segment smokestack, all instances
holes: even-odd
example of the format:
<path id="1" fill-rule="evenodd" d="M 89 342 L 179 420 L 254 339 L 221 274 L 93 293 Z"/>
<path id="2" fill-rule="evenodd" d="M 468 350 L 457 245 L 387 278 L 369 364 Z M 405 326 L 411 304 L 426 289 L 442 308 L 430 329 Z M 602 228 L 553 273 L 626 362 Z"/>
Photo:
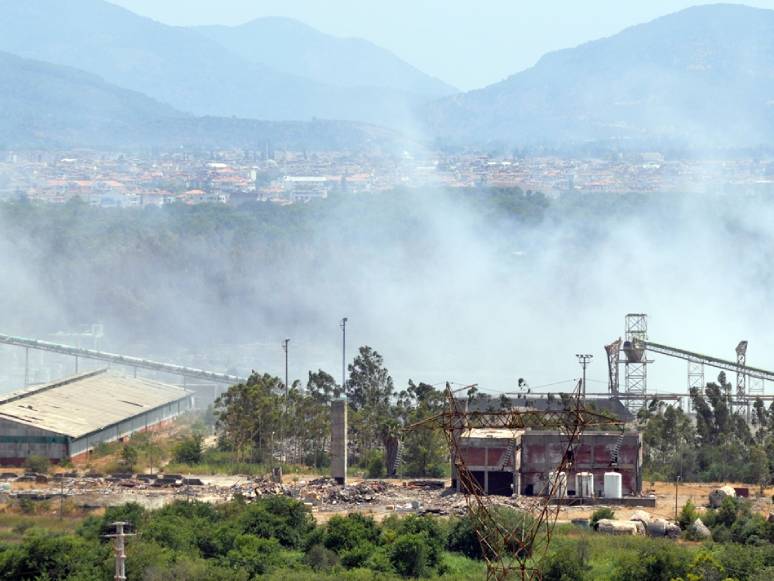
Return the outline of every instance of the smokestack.
<path id="1" fill-rule="evenodd" d="M 332 401 L 331 406 L 331 474 L 338 484 L 342 485 L 346 485 L 347 473 L 347 401 L 346 396 Z"/>

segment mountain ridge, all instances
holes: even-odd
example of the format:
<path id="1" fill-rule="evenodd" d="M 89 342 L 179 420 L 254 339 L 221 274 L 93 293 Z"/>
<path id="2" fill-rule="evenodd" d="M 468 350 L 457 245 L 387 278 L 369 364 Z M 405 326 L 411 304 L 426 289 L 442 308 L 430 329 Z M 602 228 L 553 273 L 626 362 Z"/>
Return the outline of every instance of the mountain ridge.
<path id="1" fill-rule="evenodd" d="M 668 142 L 716 147 L 752 146 L 773 143 L 774 113 L 774 11 L 727 4 L 694 7 L 625 29 L 616 35 L 545 54 L 536 65 L 485 88 L 431 103 L 422 110 L 426 128 L 440 141 L 512 145 L 574 144 L 609 142 L 631 145 Z"/>
<path id="2" fill-rule="evenodd" d="M 193 30 L 215 41 L 243 58 L 272 67 L 282 72 L 342 87 L 385 87 L 391 89 L 435 97 L 445 96 L 456 93 L 458 89 L 423 72 L 398 57 L 394 53 L 367 40 L 359 38 L 341 38 L 326 34 L 298 20 L 281 17 L 256 18 L 239 26 L 226 26 L 218 25 L 192 27 Z"/>
<path id="3" fill-rule="evenodd" d="M 401 139 L 398 134 L 379 127 L 354 122 L 338 121 L 295 122 L 263 121 L 232 118 L 198 117 L 184 113 L 140 93 L 112 85 L 96 75 L 70 67 L 25 58 L 0 51 L 0 149 L 41 149 L 77 147 L 131 149 L 153 147 L 173 148 L 240 147 L 251 149 L 262 149 L 268 141 L 275 147 L 301 149 L 345 149 L 369 147 L 390 147 Z"/>
<path id="4" fill-rule="evenodd" d="M 201 34 L 187 28 L 169 26 L 101 0 L 69 0 L 65 3 L 54 0 L 0 0 L 0 9 L 5 17 L 0 22 L 0 49 L 20 56 L 78 68 L 99 75 L 112 84 L 140 92 L 183 111 L 197 115 L 228 116 L 272 120 L 346 119 L 399 127 L 411 124 L 414 107 L 425 100 L 404 92 L 380 88 L 341 88 L 281 72 L 239 56 Z"/>

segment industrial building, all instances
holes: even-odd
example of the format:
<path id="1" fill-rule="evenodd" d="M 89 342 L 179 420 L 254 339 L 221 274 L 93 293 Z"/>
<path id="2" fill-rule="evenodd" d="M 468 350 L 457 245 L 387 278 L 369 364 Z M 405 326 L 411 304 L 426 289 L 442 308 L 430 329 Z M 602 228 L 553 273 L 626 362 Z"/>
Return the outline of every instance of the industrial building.
<path id="1" fill-rule="evenodd" d="M 553 472 L 560 463 L 567 448 L 567 437 L 556 431 L 492 429 L 473 429 L 463 432 L 459 437 L 459 452 L 468 470 L 487 494 L 531 496 L 545 494 Z M 588 431 L 582 435 L 572 453 L 572 473 L 564 475 L 567 497 L 580 496 L 575 484 L 577 474 L 594 475 L 588 479 L 589 491 L 584 496 L 591 495 L 599 497 L 604 495 L 605 474 L 613 472 L 620 474 L 621 492 L 623 496 L 639 495 L 642 489 L 642 440 L 639 432 L 602 432 Z M 452 486 L 459 489 L 459 482 L 453 465 Z"/>
<path id="2" fill-rule="evenodd" d="M 75 462 L 86 460 L 90 452 L 100 443 L 125 439 L 135 432 L 156 429 L 193 407 L 193 398 L 190 392 L 181 388 L 146 379 L 125 377 L 101 370 L 0 396 L 0 465 L 20 465 L 31 455 L 43 456 L 56 463 L 68 458 Z"/>

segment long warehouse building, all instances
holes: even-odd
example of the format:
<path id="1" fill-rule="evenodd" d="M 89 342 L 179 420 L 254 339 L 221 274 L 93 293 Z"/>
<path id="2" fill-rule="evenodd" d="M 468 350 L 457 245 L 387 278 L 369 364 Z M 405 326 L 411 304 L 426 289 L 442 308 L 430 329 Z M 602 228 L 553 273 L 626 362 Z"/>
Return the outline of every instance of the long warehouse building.
<path id="1" fill-rule="evenodd" d="M 157 429 L 193 407 L 192 393 L 181 388 L 146 379 L 125 377 L 101 370 L 0 396 L 0 465 L 21 465 L 31 455 L 47 457 L 54 464 L 68 458 L 75 463 L 86 461 L 91 451 L 100 443 L 126 439 L 135 432 Z"/>

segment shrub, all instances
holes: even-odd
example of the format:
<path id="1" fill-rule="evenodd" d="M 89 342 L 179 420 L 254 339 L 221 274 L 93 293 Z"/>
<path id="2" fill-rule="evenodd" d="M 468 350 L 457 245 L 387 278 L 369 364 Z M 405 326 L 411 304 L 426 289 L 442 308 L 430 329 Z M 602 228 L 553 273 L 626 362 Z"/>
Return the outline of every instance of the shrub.
<path id="1" fill-rule="evenodd" d="M 281 555 L 279 543 L 276 539 L 257 538 L 250 535 L 241 535 L 236 540 L 236 546 L 226 556 L 226 561 L 232 568 L 245 570 L 251 578 L 265 574 L 268 570 L 281 564 Z"/>
<path id="2" fill-rule="evenodd" d="M 582 581 L 588 569 L 588 546 L 587 542 L 582 540 L 573 545 L 563 545 L 548 557 L 543 565 L 543 570 L 542 577 L 543 581 Z"/>
<path id="3" fill-rule="evenodd" d="M 593 512 L 591 517 L 590 526 L 595 530 L 599 521 L 605 519 L 615 519 L 615 512 L 611 508 L 607 507 L 602 507 Z"/>
<path id="4" fill-rule="evenodd" d="M 452 522 L 446 544 L 447 550 L 454 552 L 460 553 L 469 558 L 474 559 L 482 559 L 482 555 L 481 546 L 471 521 L 470 517 L 466 516 Z"/>
<path id="5" fill-rule="evenodd" d="M 383 455 L 378 452 L 371 455 L 369 458 L 367 466 L 367 474 L 368 478 L 383 478 L 386 474 Z"/>
<path id="6" fill-rule="evenodd" d="M 410 515 L 400 520 L 397 529 L 398 535 L 421 535 L 426 539 L 425 542 L 428 549 L 428 563 L 431 567 L 435 567 L 440 563 L 444 544 L 444 535 L 442 530 L 438 523 L 435 519 L 425 516 Z"/>
<path id="7" fill-rule="evenodd" d="M 390 561 L 394 570 L 400 575 L 404 577 L 422 577 L 430 574 L 429 553 L 424 535 L 410 534 L 399 536 L 395 541 L 392 546 L 390 554 Z"/>
<path id="8" fill-rule="evenodd" d="M 50 470 L 50 462 L 48 458 L 40 455 L 29 455 L 24 462 L 24 468 L 30 472 L 45 474 Z"/>
<path id="9" fill-rule="evenodd" d="M 268 496 L 245 506 L 239 518 L 239 525 L 243 533 L 249 534 L 268 539 L 275 538 L 285 547 L 295 549 L 301 548 L 305 538 L 314 527 L 313 519 L 302 503 L 284 496 Z"/>
<path id="10" fill-rule="evenodd" d="M 185 438 L 178 443 L 174 450 L 174 462 L 182 464 L 197 464 L 201 462 L 203 452 L 202 447 L 203 439 L 200 434 L 194 434 Z"/>
<path id="11" fill-rule="evenodd" d="M 347 550 L 353 549 L 362 543 L 374 544 L 378 541 L 379 531 L 374 519 L 358 513 L 351 513 L 345 516 L 336 515 L 330 519 L 325 528 L 323 539 L 324 544 L 327 548 L 340 554 Z"/>
<path id="12" fill-rule="evenodd" d="M 136 447 L 127 444 L 123 446 L 121 453 L 120 467 L 124 470 L 129 472 L 133 471 L 134 467 L 137 462 L 138 458 L 138 452 Z"/>
<path id="13" fill-rule="evenodd" d="M 340 554 L 341 563 L 345 568 L 350 569 L 365 567 L 368 561 L 375 551 L 375 547 L 371 543 L 364 542 Z"/>
<path id="14" fill-rule="evenodd" d="M 318 543 L 310 547 L 305 556 L 304 561 L 308 566 L 317 571 L 325 570 L 333 567 L 339 562 L 336 554 L 321 544 Z"/>
<path id="15" fill-rule="evenodd" d="M 623 581 L 669 581 L 686 575 L 689 561 L 689 553 L 685 548 L 668 541 L 662 542 L 652 542 L 642 541 L 647 542 L 647 546 L 633 554 L 627 554 L 618 562 L 612 578 Z"/>
<path id="16" fill-rule="evenodd" d="M 682 508 L 678 518 L 678 523 L 680 527 L 684 530 L 688 528 L 700 516 L 694 505 L 689 499 Z"/>

